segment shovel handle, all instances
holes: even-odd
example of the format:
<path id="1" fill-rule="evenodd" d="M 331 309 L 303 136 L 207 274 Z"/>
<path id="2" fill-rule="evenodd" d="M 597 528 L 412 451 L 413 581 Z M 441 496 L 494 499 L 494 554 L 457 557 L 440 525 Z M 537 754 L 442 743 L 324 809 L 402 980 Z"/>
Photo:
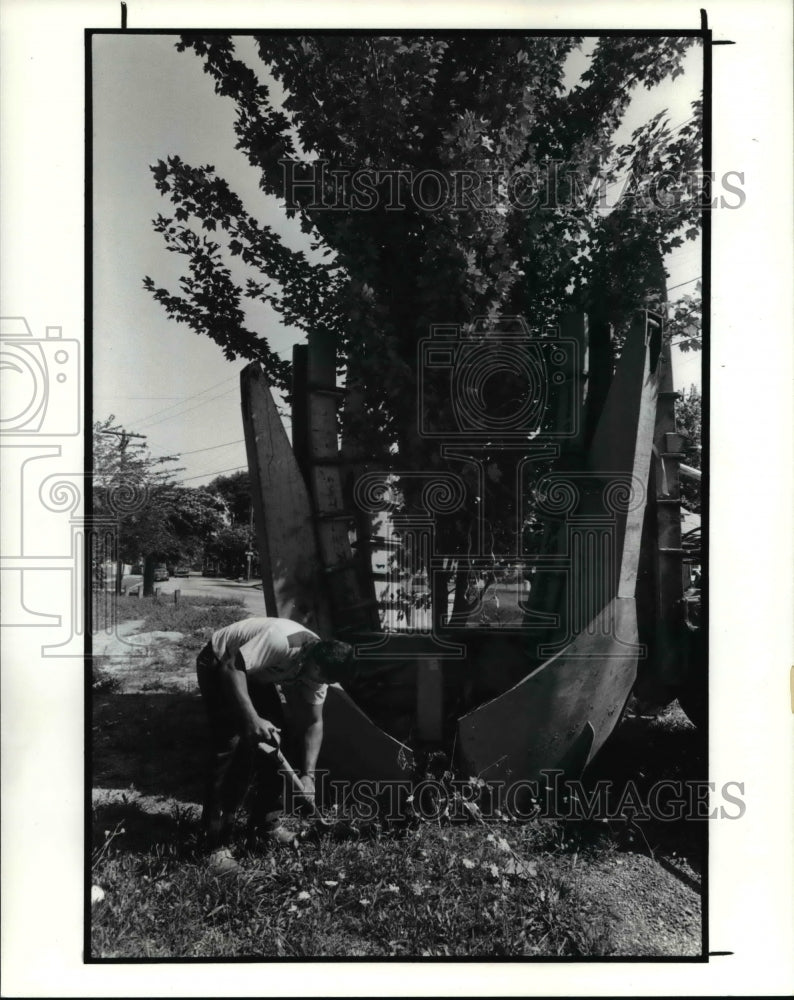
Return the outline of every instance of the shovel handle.
<path id="1" fill-rule="evenodd" d="M 257 745 L 257 749 L 265 755 L 275 755 L 281 770 L 289 776 L 295 792 L 305 802 L 309 805 L 312 818 L 319 824 L 321 828 L 330 829 L 332 825 L 322 814 L 317 807 L 316 802 L 311 799 L 307 798 L 300 778 L 284 755 L 279 747 L 262 742 Z"/>
<path id="2" fill-rule="evenodd" d="M 275 755 L 281 770 L 285 772 L 288 776 L 295 792 L 305 801 L 309 802 L 312 808 L 312 813 L 317 814 L 316 805 L 308 800 L 300 778 L 279 747 L 261 742 L 257 746 L 258 750 L 267 755 Z"/>

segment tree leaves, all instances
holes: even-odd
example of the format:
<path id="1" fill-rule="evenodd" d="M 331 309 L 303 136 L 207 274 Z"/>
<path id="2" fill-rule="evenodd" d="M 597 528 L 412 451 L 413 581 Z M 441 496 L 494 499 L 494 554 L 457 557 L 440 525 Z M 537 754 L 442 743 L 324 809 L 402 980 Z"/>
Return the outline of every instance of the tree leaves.
<path id="1" fill-rule="evenodd" d="M 674 345 L 684 352 L 700 350 L 701 346 L 702 322 L 702 290 L 701 282 L 697 281 L 694 292 L 678 299 L 671 307 L 667 325 L 667 333 Z"/>
<path id="2" fill-rule="evenodd" d="M 700 165 L 700 103 L 684 125 L 674 129 L 663 111 L 635 131 L 630 142 L 615 150 L 613 138 L 638 86 L 649 88 L 679 72 L 691 38 L 627 36 L 599 37 L 583 79 L 566 94 L 563 84 L 565 61 L 582 39 L 470 33 L 375 37 L 316 32 L 309 35 L 255 35 L 258 56 L 285 93 L 280 103 L 254 70 L 237 57 L 232 37 L 194 33 L 182 36 L 176 48 L 200 58 L 216 92 L 234 101 L 236 146 L 259 172 L 261 190 L 284 205 L 286 171 L 311 183 L 296 186 L 284 214 L 298 219 L 312 246 L 312 257 L 289 248 L 273 227 L 258 221 L 210 165 L 194 167 L 171 155 L 151 167 L 155 185 L 171 207 L 153 223 L 169 250 L 184 256 L 187 270 L 176 294 L 146 278 L 143 284 L 173 319 L 218 342 L 226 356 L 260 360 L 273 384 L 287 389 L 290 368 L 246 322 L 247 309 L 260 302 L 297 330 L 324 332 L 336 340 L 348 381 L 363 401 L 359 413 L 345 419 L 345 433 L 355 433 L 360 453 L 374 461 L 430 468 L 439 464 L 437 450 L 417 432 L 419 344 L 435 323 L 467 325 L 477 315 L 522 314 L 538 329 L 555 322 L 563 310 L 576 308 L 618 317 L 642 304 L 649 284 L 664 285 L 659 255 L 698 235 L 701 194 L 679 181 Z M 419 204 L 411 179 L 432 171 L 445 178 L 468 177 L 479 186 L 465 197 L 449 196 L 430 208 Z M 448 391 L 425 378 L 428 408 L 441 427 L 455 423 Z M 364 171 L 370 183 L 371 207 L 344 210 L 353 180 Z M 593 364 L 611 365 L 611 345 L 594 343 Z M 598 195 L 607 183 L 621 193 L 606 212 Z M 386 208 L 390 198 L 402 199 L 400 211 Z M 342 191 L 342 210 L 329 208 Z M 526 179 L 518 198 L 515 177 Z"/>

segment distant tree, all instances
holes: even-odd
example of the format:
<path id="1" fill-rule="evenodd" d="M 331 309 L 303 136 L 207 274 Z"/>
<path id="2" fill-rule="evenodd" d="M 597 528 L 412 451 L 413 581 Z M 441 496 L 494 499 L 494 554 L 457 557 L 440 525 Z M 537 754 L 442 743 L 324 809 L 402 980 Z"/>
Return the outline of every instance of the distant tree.
<path id="1" fill-rule="evenodd" d="M 247 551 L 257 551 L 251 548 L 251 534 L 247 526 L 236 525 L 232 524 L 224 526 L 215 532 L 206 547 L 206 556 L 218 565 L 224 575 L 236 577 L 245 575 L 247 567 Z"/>
<path id="2" fill-rule="evenodd" d="M 226 504 L 229 514 L 230 520 L 233 525 L 246 526 L 250 524 L 252 504 L 250 478 L 248 470 L 242 470 L 228 475 L 220 475 L 213 479 L 206 487 L 207 491 L 222 498 Z"/>
<path id="3" fill-rule="evenodd" d="M 95 515 L 106 517 L 116 522 L 118 528 L 119 558 L 132 563 L 143 557 L 144 568 L 143 581 L 145 595 L 152 594 L 155 565 L 162 561 L 193 561 L 224 522 L 225 505 L 221 499 L 205 490 L 182 486 L 174 480 L 173 456 L 152 457 L 145 445 L 129 438 L 112 416 L 95 423 L 93 430 L 93 506 Z"/>

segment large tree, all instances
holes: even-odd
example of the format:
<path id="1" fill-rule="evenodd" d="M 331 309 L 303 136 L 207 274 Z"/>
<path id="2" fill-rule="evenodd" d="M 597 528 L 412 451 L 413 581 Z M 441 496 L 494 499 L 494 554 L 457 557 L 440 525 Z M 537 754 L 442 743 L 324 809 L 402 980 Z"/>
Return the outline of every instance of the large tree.
<path id="1" fill-rule="evenodd" d="M 172 155 L 152 167 L 156 186 L 172 207 L 154 221 L 168 248 L 186 257 L 187 271 L 176 294 L 146 277 L 145 285 L 173 318 L 219 343 L 226 356 L 259 360 L 275 386 L 289 391 L 289 365 L 272 352 L 266 338 L 245 324 L 246 304 L 267 303 L 287 324 L 332 337 L 361 406 L 351 410 L 345 432 L 355 438 L 358 451 L 388 468 L 443 469 L 438 447 L 418 427 L 418 347 L 435 323 L 471 328 L 474 318 L 519 314 L 541 332 L 571 309 L 590 314 L 590 400 L 602 399 L 628 315 L 664 286 L 662 255 L 698 234 L 701 193 L 691 180 L 700 166 L 701 105 L 677 128 L 661 113 L 636 130 L 629 142 L 617 148 L 614 137 L 636 92 L 682 73 L 682 58 L 694 38 L 605 36 L 598 39 L 580 82 L 567 91 L 563 83 L 566 59 L 582 47 L 582 38 L 469 32 L 452 35 L 371 36 L 330 34 L 254 36 L 261 63 L 256 69 L 238 57 L 233 37 L 214 34 L 185 34 L 176 46 L 201 58 L 217 94 L 235 103 L 237 146 L 260 173 L 261 191 L 277 198 L 307 236 L 312 252 L 290 249 L 271 225 L 260 221 L 210 165 L 193 166 Z M 456 416 L 445 379 L 425 378 L 421 390 L 436 429 L 454 426 Z M 506 498 L 504 526 L 513 523 L 510 459 L 494 454 L 493 490 Z M 439 527 L 465 551 L 466 516 Z M 283 102 L 275 98 L 267 74 L 283 88 Z M 415 189 L 408 178 L 425 178 Z"/>

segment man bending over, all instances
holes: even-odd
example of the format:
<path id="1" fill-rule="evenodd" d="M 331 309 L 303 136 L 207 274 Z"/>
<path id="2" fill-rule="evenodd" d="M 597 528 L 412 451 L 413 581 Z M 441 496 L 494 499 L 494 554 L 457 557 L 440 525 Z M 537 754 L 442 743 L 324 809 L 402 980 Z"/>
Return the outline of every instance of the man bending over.
<path id="1" fill-rule="evenodd" d="M 287 704 L 300 759 L 300 776 L 306 797 L 314 798 L 314 774 L 323 736 L 323 708 L 328 684 L 352 679 L 355 672 L 352 646 L 335 640 L 324 641 L 297 622 L 279 618 L 249 618 L 216 631 L 197 657 L 198 684 L 208 714 L 212 755 L 208 771 L 203 806 L 202 823 L 209 848 L 218 849 L 228 840 L 236 812 L 255 774 L 256 779 L 248 829 L 274 843 L 294 843 L 294 836 L 280 824 L 282 782 L 274 754 L 268 755 L 256 751 L 258 742 L 279 746 L 284 719 L 282 695 Z M 214 856 L 222 854 L 232 868 L 235 864 L 228 851 L 216 851 Z"/>

